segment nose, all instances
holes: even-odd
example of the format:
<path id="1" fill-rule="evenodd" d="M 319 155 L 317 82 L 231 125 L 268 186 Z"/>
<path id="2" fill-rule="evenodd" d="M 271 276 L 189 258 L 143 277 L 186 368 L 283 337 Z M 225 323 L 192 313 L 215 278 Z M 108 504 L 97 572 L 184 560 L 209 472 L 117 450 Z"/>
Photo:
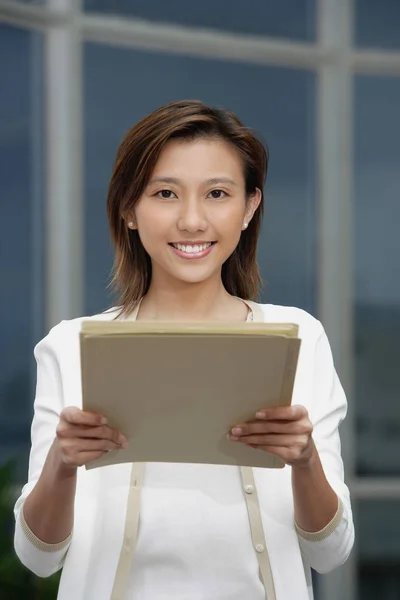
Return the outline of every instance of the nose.
<path id="1" fill-rule="evenodd" d="M 178 229 L 182 231 L 187 231 L 191 233 L 195 233 L 199 231 L 205 231 L 207 227 L 207 221 L 204 204 L 203 204 L 202 200 L 194 196 L 192 196 L 183 200 L 181 204 L 178 225 Z"/>

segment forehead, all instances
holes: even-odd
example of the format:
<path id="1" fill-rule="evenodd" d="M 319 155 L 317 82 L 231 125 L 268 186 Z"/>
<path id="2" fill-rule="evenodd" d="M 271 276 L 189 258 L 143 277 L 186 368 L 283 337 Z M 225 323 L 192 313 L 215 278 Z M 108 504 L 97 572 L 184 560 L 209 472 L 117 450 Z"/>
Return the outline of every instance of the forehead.
<path id="1" fill-rule="evenodd" d="M 184 178 L 211 178 L 215 176 L 230 176 L 238 180 L 243 179 L 243 167 L 242 160 L 237 149 L 227 141 L 220 139 L 205 139 L 201 138 L 194 140 L 171 140 L 163 149 L 153 172 L 154 178 L 161 175 Z"/>

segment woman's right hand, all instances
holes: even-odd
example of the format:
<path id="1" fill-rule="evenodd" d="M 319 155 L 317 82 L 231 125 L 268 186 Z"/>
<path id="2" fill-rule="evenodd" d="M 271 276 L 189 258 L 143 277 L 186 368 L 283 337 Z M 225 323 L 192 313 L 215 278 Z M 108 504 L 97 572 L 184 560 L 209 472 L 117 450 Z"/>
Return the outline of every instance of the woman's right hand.
<path id="1" fill-rule="evenodd" d="M 83 411 L 76 407 L 67 407 L 61 412 L 59 423 L 56 430 L 56 444 L 62 465 L 71 469 L 75 469 L 101 457 L 106 452 L 110 450 L 121 449 L 127 448 L 127 440 L 125 436 L 107 425 L 107 420 L 101 415 L 94 413 Z"/>

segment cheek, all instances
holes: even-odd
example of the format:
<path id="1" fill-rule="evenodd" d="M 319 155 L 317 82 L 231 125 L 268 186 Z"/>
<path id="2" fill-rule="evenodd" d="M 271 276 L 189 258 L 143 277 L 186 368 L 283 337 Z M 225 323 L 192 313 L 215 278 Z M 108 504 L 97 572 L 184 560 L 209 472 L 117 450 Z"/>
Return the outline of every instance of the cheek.
<path id="1" fill-rule="evenodd" d="M 162 237 L 165 237 L 165 233 L 168 227 L 169 220 L 166 211 L 159 210 L 149 204 L 143 203 L 136 212 L 136 217 L 139 234 L 143 244 L 146 245 L 152 244 L 152 242 Z"/>
<path id="2" fill-rule="evenodd" d="M 239 207 L 234 210 L 233 211 L 231 207 L 227 210 L 222 211 L 218 216 L 218 225 L 220 232 L 226 235 L 236 236 L 239 235 L 245 218 L 245 211 L 243 207 Z"/>

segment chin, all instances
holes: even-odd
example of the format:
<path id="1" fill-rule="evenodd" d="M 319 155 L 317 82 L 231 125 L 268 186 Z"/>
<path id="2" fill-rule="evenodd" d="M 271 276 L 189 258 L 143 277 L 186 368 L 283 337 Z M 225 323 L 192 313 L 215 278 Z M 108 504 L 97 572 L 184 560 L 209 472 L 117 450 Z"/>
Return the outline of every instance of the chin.
<path id="1" fill-rule="evenodd" d="M 169 275 L 178 282 L 182 283 L 191 284 L 199 284 L 215 276 L 215 271 L 204 270 L 198 269 L 193 269 L 192 272 L 187 272 L 190 270 L 186 270 L 186 272 L 178 271 L 169 271 Z M 220 268 L 217 272 L 220 273 Z"/>
<path id="2" fill-rule="evenodd" d="M 180 282 L 180 283 L 191 284 L 199 284 L 205 281 L 206 281 L 212 277 L 212 275 L 196 276 L 195 275 L 191 276 L 173 275 L 174 279 Z"/>

